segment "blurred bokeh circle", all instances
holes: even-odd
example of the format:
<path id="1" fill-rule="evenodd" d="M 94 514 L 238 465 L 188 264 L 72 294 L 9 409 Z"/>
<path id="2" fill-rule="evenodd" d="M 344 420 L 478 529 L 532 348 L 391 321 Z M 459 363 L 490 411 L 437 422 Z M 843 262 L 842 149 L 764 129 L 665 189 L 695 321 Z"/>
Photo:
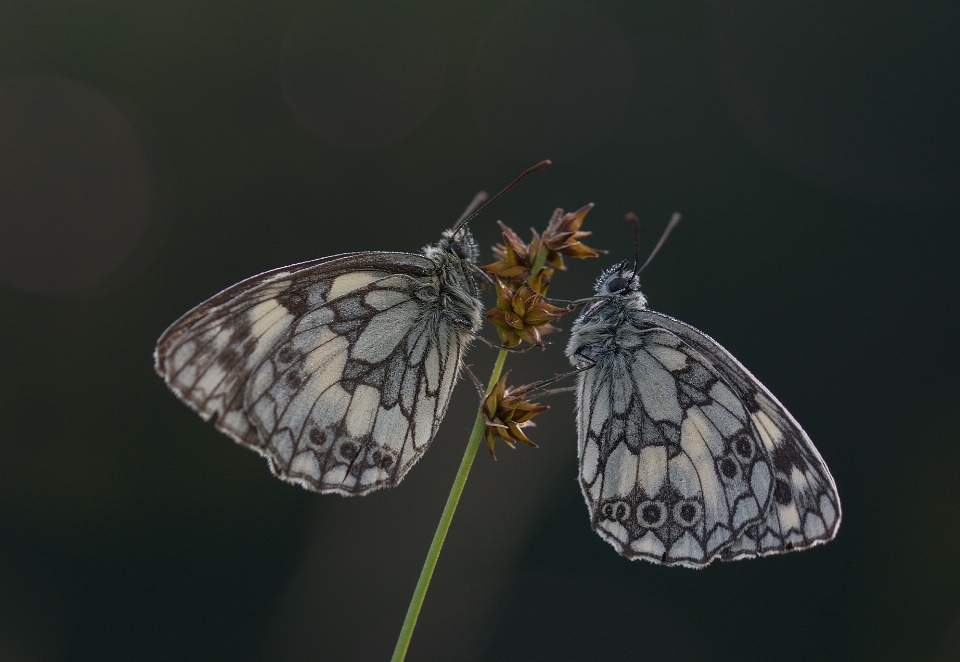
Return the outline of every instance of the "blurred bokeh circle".
<path id="1" fill-rule="evenodd" d="M 85 83 L 53 76 L 25 75 L 0 81 L 0 283 L 37 294 L 82 290 L 96 284 L 127 259 L 142 235 L 148 221 L 151 189 L 148 162 L 133 126 L 109 100 Z"/>
<path id="2" fill-rule="evenodd" d="M 568 161 L 579 157 L 600 145 L 612 132 L 626 109 L 632 82 L 632 57 L 626 42 L 615 26 L 592 7 L 570 0 L 526 2 L 511 6 L 501 12 L 487 29 L 475 53 L 470 74 L 472 110 L 484 137 L 507 154 L 531 162 L 541 158 Z"/>
<path id="3" fill-rule="evenodd" d="M 446 70 L 446 48 L 431 15 L 415 4 L 369 0 L 341 3 L 307 3 L 299 8 L 289 25 L 283 42 L 280 72 L 282 88 L 289 108 L 301 123 L 323 141 L 347 149 L 371 149 L 385 147 L 398 142 L 416 129 L 432 110 L 441 90 Z"/>
<path id="4" fill-rule="evenodd" d="M 714 62 L 728 105 L 742 132 L 759 152 L 796 176 L 873 202 L 953 208 L 960 204 L 960 80 L 957 64 L 960 60 L 956 5 L 932 6 L 921 12 L 908 3 L 870 10 L 868 21 L 858 16 L 865 10 L 859 4 L 804 0 L 731 2 L 715 0 L 708 4 Z"/>

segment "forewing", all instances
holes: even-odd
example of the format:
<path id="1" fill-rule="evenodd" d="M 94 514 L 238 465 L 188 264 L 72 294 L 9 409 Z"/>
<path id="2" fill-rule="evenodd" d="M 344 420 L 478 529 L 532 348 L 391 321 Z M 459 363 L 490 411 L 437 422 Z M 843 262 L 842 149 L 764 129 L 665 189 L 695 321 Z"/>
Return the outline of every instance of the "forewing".
<path id="1" fill-rule="evenodd" d="M 244 395 L 244 408 L 260 439 L 270 442 L 259 450 L 268 457 L 274 474 L 318 492 L 361 494 L 398 483 L 426 449 L 435 434 L 449 402 L 469 334 L 439 318 L 429 303 L 415 296 L 417 284 L 406 276 L 395 276 L 361 288 L 302 317 L 252 374 Z"/>
<path id="2" fill-rule="evenodd" d="M 669 331 L 700 356 L 719 374 L 748 412 L 753 436 L 761 441 L 760 449 L 772 471 L 772 499 L 762 521 L 745 529 L 739 536 L 721 551 L 721 558 L 729 560 L 805 549 L 831 540 L 836 534 L 841 518 L 841 507 L 833 478 L 811 440 L 790 414 L 768 390 L 728 352 L 712 339 L 692 327 L 665 315 L 651 311 L 644 311 L 638 315 L 644 323 Z"/>
<path id="3" fill-rule="evenodd" d="M 724 548 L 762 520 L 772 498 L 771 465 L 761 450 L 761 440 L 750 424 L 748 412 L 713 367 L 670 331 L 633 327 L 628 322 L 617 331 L 616 347 L 605 352 L 582 352 L 597 365 L 581 374 L 579 429 L 582 486 L 594 529 L 623 555 L 669 565 L 704 566 Z"/>

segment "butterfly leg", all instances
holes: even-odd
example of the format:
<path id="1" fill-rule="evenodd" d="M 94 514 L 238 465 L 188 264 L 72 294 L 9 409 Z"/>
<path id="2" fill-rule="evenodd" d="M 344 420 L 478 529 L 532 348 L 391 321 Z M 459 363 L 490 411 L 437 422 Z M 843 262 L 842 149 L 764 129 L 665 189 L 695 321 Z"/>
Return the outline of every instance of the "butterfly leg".
<path id="1" fill-rule="evenodd" d="M 474 385 L 482 401 L 486 395 L 485 390 L 482 383 L 471 369 L 470 365 L 465 364 L 463 367 L 464 371 L 467 373 Z"/>
<path id="2" fill-rule="evenodd" d="M 569 300 L 552 298 L 541 295 L 539 298 L 552 305 L 568 307 L 570 312 L 580 306 L 598 301 L 610 299 L 611 297 L 606 295 L 602 295 L 579 299 L 573 300 Z"/>
<path id="3" fill-rule="evenodd" d="M 473 274 L 477 277 L 482 278 L 485 284 L 492 287 L 496 284 L 495 283 L 492 276 L 491 276 L 478 267 L 474 265 L 470 265 L 470 269 Z"/>
<path id="4" fill-rule="evenodd" d="M 562 393 L 575 392 L 577 391 L 577 386 L 574 385 L 555 389 L 541 389 L 541 393 L 546 396 L 548 396 Z"/>
<path id="5" fill-rule="evenodd" d="M 584 357 L 578 357 L 584 364 L 570 371 L 555 375 L 551 378 L 532 383 L 521 387 L 524 392 L 538 390 L 547 395 L 574 390 L 577 387 L 567 387 L 559 389 L 545 389 L 544 387 L 585 371 L 593 368 L 597 363 Z"/>
<path id="6" fill-rule="evenodd" d="M 504 346 L 501 344 L 494 343 L 486 339 L 477 333 L 474 338 L 491 348 L 492 348 L 518 354 L 522 354 L 532 350 L 533 349 L 542 349 L 544 348 L 537 345 L 530 345 L 522 349 L 518 349 Z"/>

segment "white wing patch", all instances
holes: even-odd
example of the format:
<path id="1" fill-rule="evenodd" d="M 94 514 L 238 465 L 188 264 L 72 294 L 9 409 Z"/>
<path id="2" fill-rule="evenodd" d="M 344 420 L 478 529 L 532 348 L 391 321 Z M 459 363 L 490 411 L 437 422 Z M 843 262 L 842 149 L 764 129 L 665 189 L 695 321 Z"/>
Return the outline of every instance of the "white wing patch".
<path id="1" fill-rule="evenodd" d="M 319 492 L 358 494 L 397 484 L 428 447 L 445 412 L 472 329 L 451 322 L 443 309 L 435 263 L 425 257 L 406 254 L 367 253 L 316 261 L 254 277 L 227 290 L 185 315 L 160 338 L 156 353 L 157 369 L 177 395 L 206 419 L 214 418 L 218 429 L 266 457 L 273 472 L 280 478 Z"/>

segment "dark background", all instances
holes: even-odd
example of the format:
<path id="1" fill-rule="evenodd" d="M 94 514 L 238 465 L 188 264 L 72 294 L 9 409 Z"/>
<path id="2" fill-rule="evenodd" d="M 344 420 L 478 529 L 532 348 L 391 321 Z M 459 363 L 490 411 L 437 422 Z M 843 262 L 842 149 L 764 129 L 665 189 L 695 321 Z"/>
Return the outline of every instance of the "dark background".
<path id="1" fill-rule="evenodd" d="M 356 3 L 19 0 L 0 3 L 0 660 L 384 660 L 389 656 L 472 421 L 477 394 L 463 382 L 431 450 L 398 489 L 355 499 L 316 496 L 272 478 L 261 459 L 225 438 L 179 403 L 152 371 L 152 347 L 165 327 L 193 305 L 246 276 L 296 261 L 351 250 L 417 250 L 451 225 L 477 190 L 495 191 L 542 157 L 555 160 L 471 224 L 487 256 L 500 218 L 520 231 L 544 224 L 554 208 L 596 203 L 586 222 L 609 257 L 572 264 L 551 290 L 557 296 L 585 296 L 600 269 L 633 255 L 626 210 L 640 214 L 646 253 L 674 210 L 685 218 L 642 280 L 652 307 L 694 324 L 719 340 L 772 389 L 809 431 L 836 478 L 845 514 L 837 540 L 811 551 L 694 571 L 626 561 L 591 531 L 578 486 L 572 399 L 561 395 L 531 434 L 541 447 L 478 455 L 410 649 L 410 660 L 547 660 L 960 659 L 960 392 L 956 343 L 960 324 L 960 5 L 898 2 L 742 2 Z M 509 358 L 517 382 L 563 370 L 563 334 L 544 352 Z M 483 377 L 495 352 L 477 345 L 468 358 Z"/>

